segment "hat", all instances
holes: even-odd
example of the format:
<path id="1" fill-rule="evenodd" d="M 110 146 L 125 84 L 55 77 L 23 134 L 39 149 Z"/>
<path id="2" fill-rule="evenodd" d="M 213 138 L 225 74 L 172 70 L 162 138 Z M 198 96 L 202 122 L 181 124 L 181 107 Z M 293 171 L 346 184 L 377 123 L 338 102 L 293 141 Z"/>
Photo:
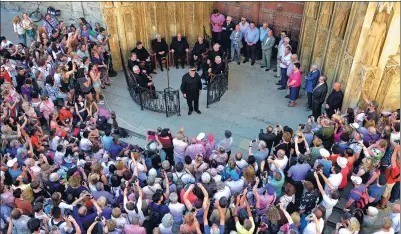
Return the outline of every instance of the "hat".
<path id="1" fill-rule="evenodd" d="M 362 184 L 362 178 L 358 176 L 351 176 L 351 180 L 353 183 L 358 185 Z"/>
<path id="2" fill-rule="evenodd" d="M 342 168 L 346 168 L 348 161 L 346 158 L 342 157 L 338 157 L 337 160 L 336 159 L 338 165 Z"/>
<path id="3" fill-rule="evenodd" d="M 150 151 L 156 151 L 157 147 L 157 143 L 155 142 L 153 142 L 148 145 L 150 146 L 148 146 Z"/>
<path id="4" fill-rule="evenodd" d="M 190 66 L 189 69 L 191 71 L 196 71 L 196 68 L 192 66 Z"/>
<path id="5" fill-rule="evenodd" d="M 204 139 L 205 137 L 205 133 L 201 132 L 201 134 L 200 132 L 196 138 L 198 142 L 199 141 L 200 141 Z"/>
<path id="6" fill-rule="evenodd" d="M 162 223 L 165 228 L 168 228 L 172 227 L 173 223 L 173 217 L 171 213 L 168 213 L 164 215 L 162 219 Z"/>
<path id="7" fill-rule="evenodd" d="M 323 148 L 319 150 L 320 155 L 325 158 L 328 158 L 330 156 L 330 152 L 324 148 Z"/>
<path id="8" fill-rule="evenodd" d="M 15 159 L 9 160 L 7 162 L 7 166 L 9 167 L 13 167 L 13 165 L 17 162 L 17 158 L 13 158 Z"/>
<path id="9" fill-rule="evenodd" d="M 162 169 L 165 170 L 169 170 L 170 168 L 170 164 L 168 160 L 164 160 L 162 163 Z"/>
<path id="10" fill-rule="evenodd" d="M 378 214 L 378 209 L 372 206 L 369 206 L 367 210 L 367 214 L 371 216 L 377 216 Z"/>
<path id="11" fill-rule="evenodd" d="M 205 172 L 203 173 L 202 173 L 201 177 L 202 183 L 207 184 L 211 181 L 211 177 L 209 173 Z"/>
<path id="12" fill-rule="evenodd" d="M 269 195 L 274 195 L 275 194 L 275 190 L 274 186 L 273 186 L 270 184 L 268 184 L 266 190 Z"/>
<path id="13" fill-rule="evenodd" d="M 49 177 L 49 180 L 53 182 L 55 182 L 59 180 L 59 176 L 58 173 L 51 173 Z"/>
<path id="14" fill-rule="evenodd" d="M 356 129 L 358 129 L 360 127 L 358 123 L 352 123 L 350 124 L 351 128 Z"/>

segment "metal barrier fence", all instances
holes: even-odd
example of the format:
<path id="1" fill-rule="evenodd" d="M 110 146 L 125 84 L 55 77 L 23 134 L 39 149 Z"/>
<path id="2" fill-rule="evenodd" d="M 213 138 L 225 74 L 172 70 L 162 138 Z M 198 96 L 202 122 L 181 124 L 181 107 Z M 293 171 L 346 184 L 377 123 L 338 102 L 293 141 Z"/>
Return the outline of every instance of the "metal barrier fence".
<path id="1" fill-rule="evenodd" d="M 133 100 L 140 106 L 142 110 L 146 109 L 154 112 L 165 113 L 167 118 L 171 116 L 176 115 L 180 116 L 180 102 L 179 91 L 172 88 L 167 88 L 162 91 L 152 90 L 142 87 L 138 85 L 132 71 L 127 71 L 125 64 L 123 62 L 123 67 L 129 92 Z"/>
<path id="2" fill-rule="evenodd" d="M 228 74 L 229 68 L 226 62 L 226 68 L 224 72 L 224 73 L 214 76 L 208 84 L 207 89 L 207 108 L 209 108 L 209 105 L 216 102 L 220 101 L 220 99 L 228 88 Z"/>

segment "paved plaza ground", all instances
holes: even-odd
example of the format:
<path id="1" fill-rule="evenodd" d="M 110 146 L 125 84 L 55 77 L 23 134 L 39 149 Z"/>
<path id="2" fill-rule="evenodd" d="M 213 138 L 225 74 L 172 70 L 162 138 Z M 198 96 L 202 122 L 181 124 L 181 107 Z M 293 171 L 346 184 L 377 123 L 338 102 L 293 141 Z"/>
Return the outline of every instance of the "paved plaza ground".
<path id="1" fill-rule="evenodd" d="M 213 104 L 206 108 L 206 89 L 201 93 L 200 104 L 201 116 L 194 112 L 189 116 L 186 102 L 184 98 L 180 98 L 181 102 L 181 116 L 172 116 L 168 118 L 162 113 L 155 113 L 148 110 L 140 111 L 140 106 L 131 99 L 123 72 L 119 72 L 117 77 L 112 78 L 114 83 L 103 92 L 106 102 L 104 107 L 117 112 L 119 125 L 140 135 L 144 135 L 148 129 L 155 129 L 159 127 L 169 127 L 175 133 L 181 126 L 185 127 L 186 136 L 197 136 L 199 132 L 213 133 L 217 139 L 222 138 L 225 130 L 231 130 L 233 134 L 234 144 L 233 152 L 246 152 L 249 142 L 257 136 L 260 130 L 269 124 L 274 125 L 278 123 L 296 128 L 298 124 L 305 121 L 310 112 L 306 112 L 303 106 L 306 102 L 305 94 L 298 101 L 296 106 L 291 108 L 287 107 L 288 99 L 284 98 L 286 91 L 279 91 L 275 84 L 278 80 L 272 70 L 265 72 L 257 62 L 253 67 L 248 63 L 239 65 L 230 62 L 229 81 L 228 89 L 219 102 Z M 20 13 L 1 10 L 1 19 L 2 25 L 0 34 L 17 43 L 18 39 L 12 29 L 12 18 Z M 170 83 L 172 88 L 179 89 L 182 76 L 187 72 L 188 66 L 184 69 L 172 67 L 170 71 Z M 158 74 L 152 76 L 157 90 L 162 90 L 167 87 L 166 69 L 163 73 L 158 70 Z M 125 141 L 132 143 L 143 143 L 143 137 L 133 137 Z"/>

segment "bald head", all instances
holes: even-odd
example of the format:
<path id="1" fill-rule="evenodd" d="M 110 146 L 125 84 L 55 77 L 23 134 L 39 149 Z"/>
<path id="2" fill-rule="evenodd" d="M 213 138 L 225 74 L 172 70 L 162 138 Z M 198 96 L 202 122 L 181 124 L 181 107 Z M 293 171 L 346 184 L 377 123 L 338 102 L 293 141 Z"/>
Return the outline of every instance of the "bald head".
<path id="1" fill-rule="evenodd" d="M 341 88 L 341 83 L 339 82 L 335 82 L 333 85 L 334 90 L 339 91 Z"/>
<path id="2" fill-rule="evenodd" d="M 291 59 L 292 62 L 294 62 L 298 60 L 298 58 L 297 54 L 292 54 Z"/>
<path id="3" fill-rule="evenodd" d="M 180 33 L 177 34 L 177 39 L 180 40 L 181 40 L 182 36 L 182 34 Z"/>
<path id="4" fill-rule="evenodd" d="M 400 206 L 399 202 L 395 202 L 392 206 L 392 212 L 396 214 L 396 213 L 400 213 Z"/>
<path id="5" fill-rule="evenodd" d="M 196 137 L 192 137 L 191 140 L 191 144 L 196 144 L 197 140 L 196 141 Z"/>

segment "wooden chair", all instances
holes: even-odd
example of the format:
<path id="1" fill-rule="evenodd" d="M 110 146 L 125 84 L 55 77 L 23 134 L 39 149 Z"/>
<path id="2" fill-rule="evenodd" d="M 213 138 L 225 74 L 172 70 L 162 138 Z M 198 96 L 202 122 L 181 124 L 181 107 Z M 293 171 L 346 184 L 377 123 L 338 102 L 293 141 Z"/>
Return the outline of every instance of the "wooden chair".
<path id="1" fill-rule="evenodd" d="M 169 54 L 171 54 L 170 57 L 172 61 L 172 63 L 169 63 L 173 65 L 171 66 L 175 66 L 174 61 L 174 53 L 172 52 L 170 52 L 171 47 L 170 49 L 169 47 Z M 185 62 L 188 66 L 189 64 L 189 51 L 190 51 L 189 49 L 187 53 L 186 51 L 186 60 Z M 189 44 L 185 36 L 182 36 L 182 40 L 186 40 L 188 44 Z M 172 41 L 176 39 L 177 38 L 176 36 L 172 38 Z M 181 60 L 179 57 L 178 62 L 182 61 Z"/>
<path id="2" fill-rule="evenodd" d="M 156 55 L 156 53 L 154 49 L 154 44 L 156 43 L 157 39 L 153 39 L 151 42 L 151 51 L 150 55 L 154 62 L 155 66 L 155 68 L 153 69 L 157 70 L 158 61 Z M 170 64 L 169 60 L 170 58 L 170 48 L 168 44 L 167 43 L 168 50 L 166 58 L 161 60 L 162 62 L 163 63 L 158 65 L 163 66 L 164 63 L 165 65 L 167 70 L 169 68 Z M 162 41 L 166 42 L 165 39 L 166 38 L 161 38 Z"/>

